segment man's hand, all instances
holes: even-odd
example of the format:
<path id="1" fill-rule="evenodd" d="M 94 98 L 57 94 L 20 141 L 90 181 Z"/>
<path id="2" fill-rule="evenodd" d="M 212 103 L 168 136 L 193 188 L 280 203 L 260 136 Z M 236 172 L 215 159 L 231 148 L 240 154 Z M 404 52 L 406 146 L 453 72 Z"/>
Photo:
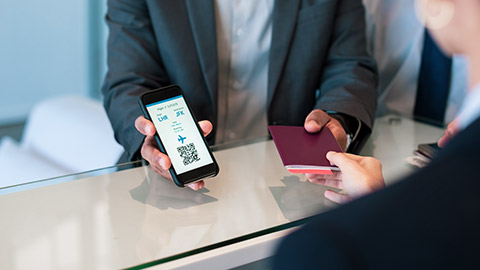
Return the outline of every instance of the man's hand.
<path id="1" fill-rule="evenodd" d="M 336 139 L 340 146 L 343 151 L 347 150 L 346 149 L 347 143 L 347 136 L 345 131 L 341 124 L 335 119 L 330 117 L 327 113 L 319 109 L 315 109 L 307 117 L 304 124 L 304 128 L 310 133 L 315 133 L 320 131 L 323 126 L 328 127 Z"/>
<path id="2" fill-rule="evenodd" d="M 336 189 L 342 189 L 344 192 L 338 192 L 331 190 L 325 191 L 325 197 L 337 203 L 345 203 L 362 196 L 382 188 L 385 186 L 382 174 L 382 165 L 377 159 L 370 157 L 363 157 L 351 154 L 344 153 L 328 152 L 327 155 L 328 160 L 339 167 L 341 171 L 340 172 L 336 172 L 332 175 L 322 175 L 306 174 L 307 178 L 313 183 L 321 184 Z"/>
<path id="3" fill-rule="evenodd" d="M 438 144 L 438 146 L 442 148 L 446 146 L 449 141 L 459 132 L 459 128 L 457 122 L 457 120 L 453 120 L 447 127 L 447 128 L 443 136 L 439 139 Z"/>
<path id="4" fill-rule="evenodd" d="M 139 116 L 135 122 L 135 126 L 137 130 L 141 133 L 146 136 L 143 144 L 141 148 L 141 154 L 143 158 L 149 162 L 153 170 L 165 178 L 172 180 L 169 170 L 171 166 L 170 158 L 159 150 L 157 143 L 154 137 L 155 132 L 155 128 L 152 122 L 148 120 L 143 116 Z M 212 130 L 213 126 L 209 121 L 200 121 L 199 124 L 205 136 L 209 134 Z M 188 185 L 186 185 L 194 190 L 198 190 L 204 187 L 205 184 L 203 180 Z"/>

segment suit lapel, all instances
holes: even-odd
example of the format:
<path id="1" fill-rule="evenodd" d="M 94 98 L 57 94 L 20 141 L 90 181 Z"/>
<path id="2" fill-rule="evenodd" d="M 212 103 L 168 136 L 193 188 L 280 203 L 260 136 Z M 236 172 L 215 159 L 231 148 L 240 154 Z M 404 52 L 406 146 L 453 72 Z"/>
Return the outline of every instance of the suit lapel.
<path id="1" fill-rule="evenodd" d="M 300 0 L 276 0 L 274 5 L 272 31 L 272 37 L 269 60 L 268 83 L 268 106 L 269 106 L 278 83 L 290 48 L 292 37 L 294 33 L 299 8 Z"/>
<path id="2" fill-rule="evenodd" d="M 212 99 L 215 105 L 217 101 L 218 81 L 218 68 L 216 36 L 215 17 L 213 0 L 186 0 L 187 9 L 199 59 L 203 74 L 205 80 Z"/>

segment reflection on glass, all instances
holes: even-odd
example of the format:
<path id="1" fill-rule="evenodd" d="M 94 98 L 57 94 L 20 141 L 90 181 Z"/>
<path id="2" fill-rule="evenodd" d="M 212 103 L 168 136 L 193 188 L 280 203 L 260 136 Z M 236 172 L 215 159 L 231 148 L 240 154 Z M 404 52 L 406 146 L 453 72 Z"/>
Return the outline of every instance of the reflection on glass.
<path id="1" fill-rule="evenodd" d="M 142 181 L 140 185 L 130 190 L 130 194 L 133 199 L 146 205 L 142 223 L 140 227 L 141 231 L 140 236 L 135 247 L 137 255 L 143 261 L 149 261 L 161 258 L 173 254 L 179 253 L 202 245 L 203 242 L 207 241 L 206 236 L 218 219 L 215 212 L 199 215 L 197 206 L 218 201 L 216 198 L 206 195 L 209 190 L 205 188 L 198 191 L 194 191 L 189 188 L 180 188 L 174 185 L 171 181 L 160 176 L 153 171 L 149 166 L 145 166 L 144 169 L 146 178 Z"/>
<path id="2" fill-rule="evenodd" d="M 328 208 L 336 205 L 326 199 L 318 199 L 320 198 L 324 198 L 324 193 L 327 188 L 321 185 L 313 184 L 308 181 L 301 181 L 299 177 L 293 175 L 285 177 L 281 180 L 286 186 L 279 187 L 281 186 L 270 187 L 270 190 L 285 218 L 291 221 L 297 220 L 311 216 L 323 210 L 324 211 Z"/>
<path id="3" fill-rule="evenodd" d="M 129 191 L 132 197 L 132 198 L 142 203 L 154 206 L 154 207 L 165 210 L 169 208 L 178 209 L 182 209 L 217 201 L 217 199 L 205 194 L 210 191 L 204 187 L 200 191 L 195 191 L 189 188 L 178 188 L 177 186 L 173 185 L 171 181 L 162 177 L 154 172 L 150 167 L 145 167 L 146 173 L 146 178 L 141 184 L 141 185 Z"/>

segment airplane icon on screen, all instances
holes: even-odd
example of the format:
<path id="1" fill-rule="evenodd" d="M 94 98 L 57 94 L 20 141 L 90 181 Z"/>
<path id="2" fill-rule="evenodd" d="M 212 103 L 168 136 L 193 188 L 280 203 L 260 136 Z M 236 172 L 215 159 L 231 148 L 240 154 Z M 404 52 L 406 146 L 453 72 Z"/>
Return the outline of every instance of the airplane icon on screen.
<path id="1" fill-rule="evenodd" d="M 185 137 L 180 136 L 182 135 L 178 135 L 178 141 L 182 143 L 183 144 L 185 139 L 187 138 Z"/>

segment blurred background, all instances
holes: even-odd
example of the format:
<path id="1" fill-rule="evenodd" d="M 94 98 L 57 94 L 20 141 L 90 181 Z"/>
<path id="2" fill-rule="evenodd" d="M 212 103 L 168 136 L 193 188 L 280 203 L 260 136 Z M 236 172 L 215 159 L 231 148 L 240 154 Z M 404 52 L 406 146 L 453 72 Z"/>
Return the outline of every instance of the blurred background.
<path id="1" fill-rule="evenodd" d="M 105 22 L 106 0 L 46 0 L 42 1 L 30 0 L 1 0 L 0 5 L 0 162 L 0 187 L 9 185 L 97 168 L 114 164 L 121 150 L 114 140 L 110 125 L 102 108 L 100 89 L 106 70 L 106 44 L 108 32 Z M 93 163 L 89 160 L 96 147 L 102 147 L 103 143 L 107 144 L 103 152 L 108 152 Z"/>
<path id="2" fill-rule="evenodd" d="M 18 127 L 19 131 L 33 105 L 44 99 L 61 94 L 72 94 L 99 99 L 100 95 L 99 88 L 106 69 L 106 47 L 107 29 L 103 19 L 106 12 L 106 0 L 72 0 L 68 1 L 56 0 L 37 1 L 33 0 L 1 0 L 0 5 L 0 35 L 1 39 L 0 62 L 0 79 L 1 83 L 0 102 L 0 125 L 2 130 L 8 127 Z"/>

